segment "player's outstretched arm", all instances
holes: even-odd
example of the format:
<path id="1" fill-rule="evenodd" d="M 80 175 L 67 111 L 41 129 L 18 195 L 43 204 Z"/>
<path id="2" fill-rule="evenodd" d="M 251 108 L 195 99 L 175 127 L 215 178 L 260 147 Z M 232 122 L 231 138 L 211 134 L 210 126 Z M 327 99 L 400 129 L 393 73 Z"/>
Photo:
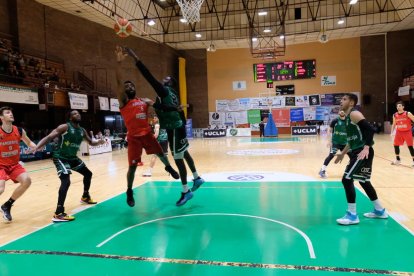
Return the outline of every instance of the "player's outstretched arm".
<path id="1" fill-rule="evenodd" d="M 61 135 L 67 131 L 68 130 L 68 126 L 67 124 L 64 124 L 60 125 L 55 129 L 48 135 L 39 141 L 35 149 L 35 151 L 39 151 L 40 150 L 48 143 L 55 138 Z"/>
<path id="2" fill-rule="evenodd" d="M 36 144 L 32 141 L 31 140 L 27 135 L 26 131 L 23 128 L 22 131 L 22 135 L 21 140 L 30 148 L 29 152 L 34 152 L 36 148 Z"/>
<path id="3" fill-rule="evenodd" d="M 147 81 L 153 88 L 159 97 L 163 98 L 167 96 L 168 92 L 160 82 L 155 79 L 155 78 L 145 65 L 142 62 L 133 50 L 129 48 L 125 47 L 126 52 L 134 59 L 137 67 L 143 76 Z"/>
<path id="4" fill-rule="evenodd" d="M 163 104 L 158 102 L 154 102 L 153 100 L 147 98 L 143 98 L 140 100 L 142 100 L 145 102 L 150 106 L 151 106 L 156 109 L 159 110 L 167 112 L 174 111 L 180 111 L 182 107 L 178 106 Z"/>
<path id="5" fill-rule="evenodd" d="M 116 46 L 116 48 L 115 53 L 117 62 L 116 69 L 116 76 L 117 90 L 116 90 L 120 108 L 127 104 L 128 100 L 126 95 L 124 92 L 124 85 L 122 81 L 121 72 L 121 66 L 123 61 L 127 55 L 126 55 L 123 50 L 121 46 Z"/>

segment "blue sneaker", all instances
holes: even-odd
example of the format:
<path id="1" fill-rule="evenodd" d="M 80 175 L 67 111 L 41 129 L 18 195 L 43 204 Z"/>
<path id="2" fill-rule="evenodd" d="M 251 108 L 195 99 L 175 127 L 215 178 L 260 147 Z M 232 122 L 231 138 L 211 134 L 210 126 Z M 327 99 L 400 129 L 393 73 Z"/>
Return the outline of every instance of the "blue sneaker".
<path id="1" fill-rule="evenodd" d="M 348 225 L 357 224 L 360 222 L 357 214 L 354 215 L 348 211 L 347 211 L 344 217 L 340 218 L 336 220 L 338 224 L 344 225 Z"/>
<path id="2" fill-rule="evenodd" d="M 321 169 L 319 172 L 319 176 L 322 178 L 327 178 L 326 171 Z"/>
<path id="3" fill-rule="evenodd" d="M 191 189 L 192 192 L 194 192 L 206 181 L 200 177 L 197 177 L 197 178 L 193 180 L 193 187 Z"/>
<path id="4" fill-rule="evenodd" d="M 193 197 L 193 194 L 190 189 L 189 191 L 185 193 L 183 192 L 182 191 L 180 199 L 176 202 L 176 206 L 181 206 L 183 205 L 189 200 Z"/>
<path id="5" fill-rule="evenodd" d="M 379 218 L 384 219 L 388 218 L 388 214 L 386 213 L 385 208 L 381 210 L 376 210 L 375 208 L 372 212 L 364 213 L 364 216 L 368 218 Z"/>

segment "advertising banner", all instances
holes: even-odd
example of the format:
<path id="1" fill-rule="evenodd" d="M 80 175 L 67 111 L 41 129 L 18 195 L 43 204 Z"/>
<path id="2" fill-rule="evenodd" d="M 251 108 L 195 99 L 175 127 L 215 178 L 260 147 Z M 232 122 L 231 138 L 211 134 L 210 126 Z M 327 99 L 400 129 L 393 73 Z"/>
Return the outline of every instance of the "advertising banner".
<path id="1" fill-rule="evenodd" d="M 290 121 L 293 122 L 299 122 L 304 121 L 304 117 L 303 108 L 294 108 L 290 109 Z"/>
<path id="2" fill-rule="evenodd" d="M 110 98 L 110 111 L 117 112 L 121 111 L 119 109 L 119 104 L 118 99 L 114 98 Z"/>
<path id="3" fill-rule="evenodd" d="M 68 94 L 69 96 L 70 105 L 71 109 L 76 109 L 87 110 L 88 108 L 88 100 L 87 96 L 88 95 L 69 92 Z"/>
<path id="4" fill-rule="evenodd" d="M 292 132 L 291 132 L 293 136 L 313 136 L 317 135 L 317 127 L 315 126 L 292 126 Z"/>
<path id="5" fill-rule="evenodd" d="M 276 125 L 276 127 L 289 127 L 290 125 L 290 109 L 284 108 L 280 108 L 282 109 L 273 109 L 272 112 L 272 116 L 274 121 Z"/>
<path id="6" fill-rule="evenodd" d="M 106 97 L 98 97 L 99 100 L 100 110 L 110 110 L 109 105 L 109 99 Z"/>
<path id="7" fill-rule="evenodd" d="M 212 138 L 225 137 L 227 133 L 226 129 L 203 129 L 203 138 Z"/>
<path id="8" fill-rule="evenodd" d="M 38 97 L 38 92 L 36 91 L 31 90 L 27 88 L 18 88 L 14 87 L 2 86 L 0 84 L 0 102 L 20 103 L 23 104 L 39 104 Z"/>

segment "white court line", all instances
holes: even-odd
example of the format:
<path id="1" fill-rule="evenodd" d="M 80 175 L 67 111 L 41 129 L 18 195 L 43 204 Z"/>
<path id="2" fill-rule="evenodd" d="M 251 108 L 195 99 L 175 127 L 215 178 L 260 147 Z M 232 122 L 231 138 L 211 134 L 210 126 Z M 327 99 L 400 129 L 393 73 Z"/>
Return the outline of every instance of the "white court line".
<path id="1" fill-rule="evenodd" d="M 160 218 L 144 222 L 128 227 L 116 233 L 97 245 L 96 247 L 101 247 L 119 235 L 133 228 L 152 223 L 156 222 L 161 221 L 179 218 L 185 217 L 200 216 L 230 216 L 245 217 L 264 220 L 283 225 L 297 232 L 303 237 L 306 242 L 308 248 L 309 254 L 311 259 L 317 259 L 314 250 L 313 245 L 310 239 L 304 232 L 293 226 L 289 224 L 276 220 L 271 219 L 264 217 L 255 216 L 242 214 L 222 213 L 202 213 L 200 214 L 193 214 L 174 216 Z"/>

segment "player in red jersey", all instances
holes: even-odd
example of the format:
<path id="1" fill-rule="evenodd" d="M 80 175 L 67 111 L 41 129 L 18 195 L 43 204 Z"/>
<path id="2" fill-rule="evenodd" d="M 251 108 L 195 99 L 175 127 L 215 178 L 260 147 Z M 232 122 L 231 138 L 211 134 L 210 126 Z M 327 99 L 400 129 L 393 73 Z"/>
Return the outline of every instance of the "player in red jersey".
<path id="1" fill-rule="evenodd" d="M 3 204 L 0 209 L 2 211 L 4 220 L 7 222 L 12 222 L 11 209 L 14 202 L 28 189 L 31 184 L 31 179 L 26 171 L 19 162 L 20 154 L 20 142 L 21 140 L 28 146 L 33 149 L 37 146 L 31 141 L 24 130 L 13 125 L 14 117 L 11 108 L 5 106 L 0 108 L 0 117 L 2 124 L 0 131 L 0 150 L 1 154 L 0 161 L 0 195 L 5 191 L 5 182 L 10 179 L 20 184 L 14 191 L 10 199 Z"/>
<path id="2" fill-rule="evenodd" d="M 128 152 L 129 168 L 127 174 L 127 204 L 132 207 L 135 205 L 132 188 L 135 175 L 136 167 L 141 161 L 142 151 L 144 148 L 147 154 L 155 154 L 158 156 L 165 166 L 165 170 L 170 173 L 173 178 L 179 179 L 179 175 L 171 166 L 159 143 L 152 133 L 152 130 L 148 122 L 148 106 L 154 106 L 154 102 L 147 98 L 137 98 L 136 95 L 135 85 L 130 81 L 121 82 L 121 64 L 127 55 L 121 47 L 117 47 L 116 50 L 117 65 L 116 69 L 117 87 L 117 95 L 121 114 L 124 119 L 125 124 L 127 128 Z M 168 110 L 174 107 L 162 106 L 157 106 L 157 108 Z"/>
<path id="3" fill-rule="evenodd" d="M 414 115 L 410 112 L 404 111 L 404 102 L 400 101 L 396 103 L 397 111 L 393 116 L 393 122 L 391 131 L 391 135 L 393 135 L 395 129 L 394 145 L 394 149 L 396 156 L 396 160 L 391 163 L 393 165 L 397 165 L 401 164 L 401 160 L 399 155 L 400 153 L 400 147 L 406 142 L 410 152 L 413 162 L 412 166 L 414 167 L 414 158 L 413 139 L 411 121 L 414 121 Z"/>

